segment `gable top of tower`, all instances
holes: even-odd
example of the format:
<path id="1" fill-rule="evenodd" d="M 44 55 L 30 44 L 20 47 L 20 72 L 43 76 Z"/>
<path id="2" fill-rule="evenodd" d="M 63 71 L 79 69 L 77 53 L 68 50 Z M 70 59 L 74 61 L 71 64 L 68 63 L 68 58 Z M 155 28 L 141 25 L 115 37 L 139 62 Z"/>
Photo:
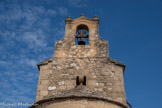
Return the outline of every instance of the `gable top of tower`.
<path id="1" fill-rule="evenodd" d="M 79 18 L 73 19 L 71 19 L 70 15 L 65 21 L 65 34 L 62 40 L 58 41 L 55 42 L 55 57 L 108 57 L 108 41 L 102 40 L 99 35 L 99 20 L 97 16 L 96 16 L 92 19 L 87 18 L 82 14 Z"/>
<path id="2" fill-rule="evenodd" d="M 92 22 L 97 22 L 99 25 L 99 18 L 95 15 L 93 19 L 88 18 L 83 15 L 85 14 L 81 14 L 80 17 L 73 19 L 71 19 L 71 15 L 70 17 L 69 15 L 65 21 L 65 23 L 72 22 L 76 22 L 82 20 L 84 20 Z"/>

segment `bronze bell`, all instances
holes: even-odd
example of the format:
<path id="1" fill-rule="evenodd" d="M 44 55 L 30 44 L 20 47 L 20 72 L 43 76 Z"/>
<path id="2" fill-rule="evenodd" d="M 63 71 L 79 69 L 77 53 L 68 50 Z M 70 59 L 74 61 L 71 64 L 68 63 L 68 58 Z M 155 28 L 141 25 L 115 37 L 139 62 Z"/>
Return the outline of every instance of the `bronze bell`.
<path id="1" fill-rule="evenodd" d="M 85 42 L 83 37 L 81 37 L 79 43 L 78 41 L 78 45 L 85 45 Z"/>
<path id="2" fill-rule="evenodd" d="M 80 42 L 79 40 L 78 45 L 85 45 L 84 37 L 86 32 L 82 31 L 80 33 L 79 31 L 80 38 Z"/>

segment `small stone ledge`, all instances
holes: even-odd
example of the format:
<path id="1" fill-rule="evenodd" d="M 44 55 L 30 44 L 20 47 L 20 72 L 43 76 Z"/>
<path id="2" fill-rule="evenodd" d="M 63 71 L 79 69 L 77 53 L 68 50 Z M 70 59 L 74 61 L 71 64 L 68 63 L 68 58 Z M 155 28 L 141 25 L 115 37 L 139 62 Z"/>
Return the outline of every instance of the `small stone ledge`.
<path id="1" fill-rule="evenodd" d="M 117 60 L 114 59 L 114 60 L 111 58 L 109 56 L 107 60 L 109 60 L 107 61 L 113 63 L 119 66 L 122 66 L 123 68 L 123 73 L 125 69 L 125 64 L 122 63 L 117 61 Z"/>
<path id="2" fill-rule="evenodd" d="M 46 65 L 51 62 L 52 62 L 53 57 L 52 57 L 48 59 L 47 59 L 44 61 L 38 64 L 37 63 L 38 68 L 39 70 L 41 65 Z"/>
<path id="3" fill-rule="evenodd" d="M 122 63 L 117 61 L 117 60 L 114 59 L 113 61 L 113 59 L 109 57 L 108 60 L 109 61 L 110 61 L 115 64 L 123 66 L 124 66 L 126 65 Z"/>

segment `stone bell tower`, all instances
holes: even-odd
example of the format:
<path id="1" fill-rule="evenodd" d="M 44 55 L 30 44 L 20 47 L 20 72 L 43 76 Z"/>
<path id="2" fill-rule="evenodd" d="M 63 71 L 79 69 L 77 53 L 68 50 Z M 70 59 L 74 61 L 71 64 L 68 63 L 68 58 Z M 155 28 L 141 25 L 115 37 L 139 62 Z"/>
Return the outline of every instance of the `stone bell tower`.
<path id="1" fill-rule="evenodd" d="M 109 56 L 108 45 L 108 41 L 102 40 L 99 36 L 99 20 L 97 16 L 92 19 L 86 18 L 83 14 L 78 18 L 72 20 L 69 16 L 65 21 L 66 25 L 65 30 L 65 35 L 63 39 L 55 43 L 55 52 L 54 56 L 49 59 L 38 64 L 39 72 L 40 70 L 39 77 L 36 99 L 36 103 L 29 108 L 131 108 L 127 103 L 125 95 L 124 82 L 123 77 L 125 65 L 115 60 L 112 60 Z"/>

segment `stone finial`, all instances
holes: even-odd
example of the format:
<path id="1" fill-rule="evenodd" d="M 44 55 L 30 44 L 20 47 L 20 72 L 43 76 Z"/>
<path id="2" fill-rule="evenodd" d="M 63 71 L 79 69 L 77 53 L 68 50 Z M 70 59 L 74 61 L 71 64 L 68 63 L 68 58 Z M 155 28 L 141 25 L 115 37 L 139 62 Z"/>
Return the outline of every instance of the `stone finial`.
<path id="1" fill-rule="evenodd" d="M 96 20 L 100 19 L 95 15 L 94 18 Z"/>
<path id="2" fill-rule="evenodd" d="M 82 13 L 80 17 L 81 18 L 85 18 L 84 14 Z"/>
<path id="3" fill-rule="evenodd" d="M 66 20 L 71 20 L 71 16 L 68 16 Z"/>
<path id="4" fill-rule="evenodd" d="M 71 16 L 68 16 L 66 20 L 65 21 L 66 23 L 71 21 L 71 19 L 72 21 Z"/>

